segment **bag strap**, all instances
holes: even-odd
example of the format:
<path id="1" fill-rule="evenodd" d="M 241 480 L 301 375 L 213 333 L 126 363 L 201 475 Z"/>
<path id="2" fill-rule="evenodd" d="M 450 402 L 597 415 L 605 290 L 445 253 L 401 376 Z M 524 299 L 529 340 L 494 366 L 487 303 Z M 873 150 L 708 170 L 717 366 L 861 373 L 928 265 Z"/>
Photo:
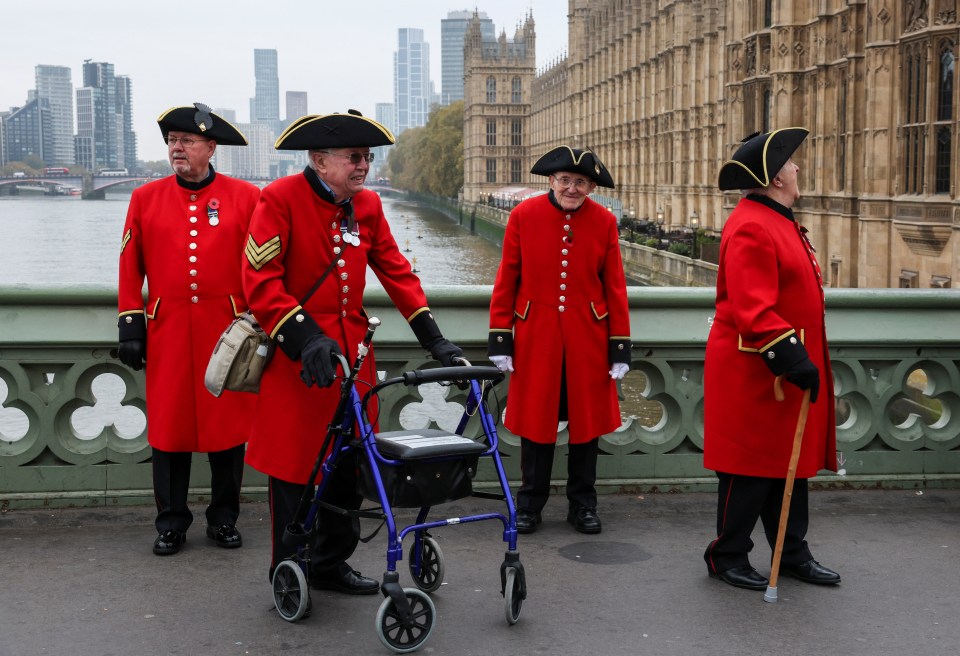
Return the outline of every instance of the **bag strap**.
<path id="1" fill-rule="evenodd" d="M 334 257 L 325 271 L 320 276 L 312 287 L 303 298 L 300 302 L 300 306 L 304 306 L 321 285 L 325 279 L 336 265 L 337 261 L 337 257 Z"/>

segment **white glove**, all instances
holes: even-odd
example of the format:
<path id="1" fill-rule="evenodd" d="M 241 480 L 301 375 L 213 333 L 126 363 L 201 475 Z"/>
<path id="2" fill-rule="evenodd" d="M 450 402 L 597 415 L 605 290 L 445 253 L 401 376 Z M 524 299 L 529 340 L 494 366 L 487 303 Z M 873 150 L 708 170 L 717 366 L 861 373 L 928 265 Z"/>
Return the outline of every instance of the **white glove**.
<path id="1" fill-rule="evenodd" d="M 491 355 L 489 358 L 501 372 L 513 372 L 514 370 L 512 360 L 512 356 L 506 355 Z"/>
<path id="2" fill-rule="evenodd" d="M 609 374 L 613 380 L 618 380 L 622 379 L 629 370 L 629 364 L 623 363 L 618 362 L 613 364 Z"/>

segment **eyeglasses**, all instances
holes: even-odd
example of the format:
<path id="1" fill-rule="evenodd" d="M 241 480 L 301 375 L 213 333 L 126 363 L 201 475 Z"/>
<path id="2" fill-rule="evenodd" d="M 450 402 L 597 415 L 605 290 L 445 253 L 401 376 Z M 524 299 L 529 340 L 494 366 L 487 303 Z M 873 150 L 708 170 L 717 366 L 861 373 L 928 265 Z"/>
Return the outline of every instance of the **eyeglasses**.
<path id="1" fill-rule="evenodd" d="M 189 137 L 179 137 L 167 136 L 164 140 L 168 146 L 175 146 L 179 142 L 184 148 L 188 148 L 197 143 L 202 142 L 209 141 L 208 139 Z"/>
<path id="2" fill-rule="evenodd" d="M 372 152 L 364 153 L 355 152 L 347 154 L 343 153 L 334 153 L 330 151 L 322 150 L 320 152 L 330 155 L 348 158 L 351 164 L 358 165 L 361 161 L 365 161 L 368 163 L 372 163 L 375 159 L 375 153 Z"/>
<path id="3" fill-rule="evenodd" d="M 566 176 L 560 177 L 554 176 L 554 179 L 560 187 L 564 188 L 573 187 L 579 190 L 583 190 L 589 186 L 590 181 L 582 178 L 571 178 Z"/>

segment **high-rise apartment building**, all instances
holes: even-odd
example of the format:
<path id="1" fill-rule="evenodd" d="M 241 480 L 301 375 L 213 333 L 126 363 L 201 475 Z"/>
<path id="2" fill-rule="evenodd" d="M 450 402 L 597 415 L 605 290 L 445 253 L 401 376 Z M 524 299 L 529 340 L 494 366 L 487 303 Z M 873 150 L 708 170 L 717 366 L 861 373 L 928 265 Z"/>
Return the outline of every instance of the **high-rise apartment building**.
<path id="1" fill-rule="evenodd" d="M 475 13 L 479 19 L 481 35 L 484 41 L 495 41 L 495 25 L 484 12 L 454 11 L 448 13 L 447 18 L 441 20 L 441 85 L 440 104 L 448 105 L 464 98 L 464 49 L 466 33 Z"/>
<path id="2" fill-rule="evenodd" d="M 394 54 L 394 95 L 396 135 L 400 134 L 407 128 L 424 126 L 429 115 L 431 94 L 429 67 L 429 44 L 425 42 L 422 29 L 408 28 L 399 28 L 398 33 L 398 49 Z"/>
<path id="3" fill-rule="evenodd" d="M 308 97 L 307 92 L 301 91 L 286 91 L 285 97 L 286 103 L 286 124 L 288 125 L 293 121 L 308 114 Z"/>
<path id="4" fill-rule="evenodd" d="M 255 94 L 251 101 L 250 123 L 265 123 L 273 130 L 277 129 L 280 120 L 278 62 L 277 49 L 254 49 Z"/>
<path id="5" fill-rule="evenodd" d="M 44 101 L 50 112 L 50 133 L 45 136 L 49 147 L 45 149 L 44 162 L 50 166 L 69 166 L 75 163 L 72 72 L 69 67 L 61 66 L 39 65 L 35 67 L 36 97 Z"/>
<path id="6" fill-rule="evenodd" d="M 83 101 L 90 104 L 82 110 L 90 113 L 89 120 L 81 125 L 80 116 L 81 89 L 77 89 L 77 143 L 79 148 L 81 138 L 90 148 L 90 160 L 82 163 L 78 151 L 77 162 L 91 170 L 102 168 L 126 168 L 124 150 L 131 145 L 124 142 L 124 124 L 130 119 L 129 90 L 129 79 L 120 83 L 124 98 L 122 102 L 117 92 L 117 78 L 113 71 L 113 65 L 105 62 L 92 62 L 88 60 L 83 63 L 83 88 L 91 91 L 83 94 Z M 136 158 L 136 140 L 133 144 L 133 157 Z"/>
<path id="7" fill-rule="evenodd" d="M 83 87 L 76 90 L 77 128 L 75 139 L 75 163 L 92 172 L 95 168 L 94 138 L 95 130 L 95 114 L 94 89 L 89 87 Z"/>
<path id="8" fill-rule="evenodd" d="M 118 122 L 119 133 L 118 137 L 120 150 L 118 157 L 122 168 L 127 168 L 130 172 L 137 168 L 137 136 L 133 128 L 132 89 L 132 83 L 129 76 L 116 76 L 116 87 Z"/>
<path id="9" fill-rule="evenodd" d="M 35 97 L 21 107 L 12 109 L 9 115 L 5 117 L 3 123 L 6 145 L 6 156 L 9 161 L 22 161 L 32 155 L 46 163 L 46 152 L 49 142 L 48 136 L 52 132 L 50 111 L 45 100 Z"/>

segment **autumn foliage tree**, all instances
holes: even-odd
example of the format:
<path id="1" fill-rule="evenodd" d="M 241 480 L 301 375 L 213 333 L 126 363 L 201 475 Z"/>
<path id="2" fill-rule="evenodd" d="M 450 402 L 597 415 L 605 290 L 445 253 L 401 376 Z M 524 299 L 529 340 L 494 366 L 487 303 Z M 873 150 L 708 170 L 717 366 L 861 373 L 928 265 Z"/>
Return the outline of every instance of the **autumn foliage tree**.
<path id="1" fill-rule="evenodd" d="M 425 127 L 407 129 L 400 135 L 395 146 L 391 148 L 388 159 L 391 184 L 394 188 L 455 198 L 463 184 L 463 137 L 464 105 L 461 100 L 450 105 L 434 108 Z"/>

